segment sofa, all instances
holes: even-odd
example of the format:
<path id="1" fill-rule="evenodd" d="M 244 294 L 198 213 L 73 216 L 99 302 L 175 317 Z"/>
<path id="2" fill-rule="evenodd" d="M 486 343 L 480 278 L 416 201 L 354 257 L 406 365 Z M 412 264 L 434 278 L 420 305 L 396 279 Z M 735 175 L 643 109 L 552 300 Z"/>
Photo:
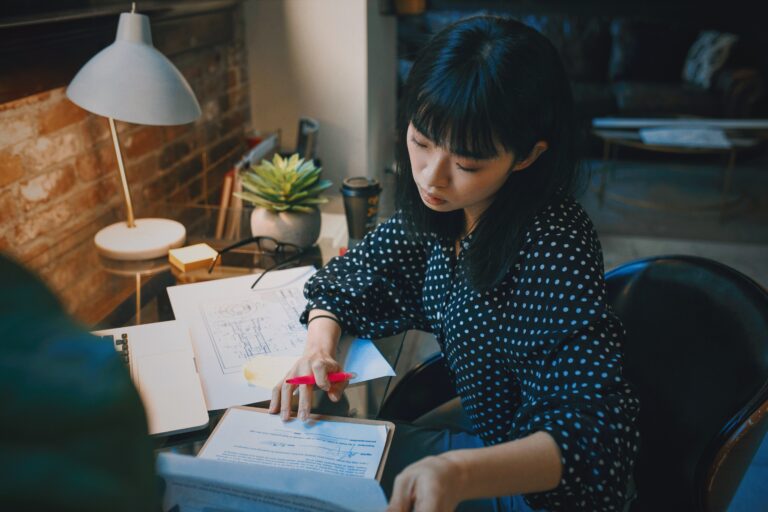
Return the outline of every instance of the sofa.
<path id="1" fill-rule="evenodd" d="M 763 73 L 758 69 L 759 56 L 750 50 L 750 43 L 746 37 L 736 37 L 737 42 L 731 46 L 727 59 L 708 79 L 706 85 L 690 83 L 683 78 L 683 70 L 691 59 L 691 47 L 702 35 L 703 28 L 685 20 L 679 21 L 623 18 L 598 15 L 552 14 L 530 14 L 500 10 L 462 10 L 429 10 L 418 16 L 400 17 L 398 23 L 399 87 L 403 85 L 415 55 L 432 34 L 458 19 L 477 14 L 493 14 L 511 16 L 536 29 L 548 37 L 559 51 L 572 84 L 577 121 L 583 130 L 587 130 L 593 118 L 608 116 L 652 117 L 663 116 L 694 116 L 739 118 L 765 115 L 766 94 Z"/>

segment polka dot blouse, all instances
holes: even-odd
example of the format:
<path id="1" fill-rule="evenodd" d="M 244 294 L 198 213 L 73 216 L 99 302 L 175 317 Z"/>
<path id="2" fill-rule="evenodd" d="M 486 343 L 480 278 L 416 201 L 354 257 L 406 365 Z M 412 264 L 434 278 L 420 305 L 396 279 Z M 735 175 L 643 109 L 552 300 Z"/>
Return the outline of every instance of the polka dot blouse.
<path id="1" fill-rule="evenodd" d="M 531 507 L 552 510 L 620 510 L 626 498 L 625 489 L 638 447 L 638 433 L 635 423 L 639 403 L 622 375 L 622 326 L 605 301 L 602 254 L 597 236 L 586 212 L 571 198 L 542 210 L 528 227 L 520 254 L 502 282 L 489 292 L 477 293 L 471 288 L 463 262 L 463 250 L 457 255 L 453 241 L 424 236 L 418 243 L 406 237 L 399 214 L 380 226 L 344 256 L 333 260 L 306 283 L 307 311 L 319 307 L 337 314 L 347 332 L 375 339 L 415 328 L 435 333 L 452 373 L 453 381 L 475 431 L 488 446 L 542 431 L 550 433 L 560 447 L 563 469 L 561 484 L 553 491 L 525 496 Z M 460 244 L 465 249 L 471 241 L 471 235 Z"/>

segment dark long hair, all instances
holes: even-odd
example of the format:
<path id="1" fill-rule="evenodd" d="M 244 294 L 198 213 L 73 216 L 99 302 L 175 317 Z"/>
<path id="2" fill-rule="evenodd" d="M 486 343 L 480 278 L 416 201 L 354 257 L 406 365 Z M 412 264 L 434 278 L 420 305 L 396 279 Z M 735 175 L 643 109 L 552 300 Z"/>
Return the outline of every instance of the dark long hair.
<path id="1" fill-rule="evenodd" d="M 475 226 L 466 255 L 470 281 L 476 291 L 488 290 L 502 280 L 521 249 L 525 228 L 539 211 L 559 198 L 572 193 L 576 183 L 576 161 L 574 147 L 573 102 L 569 83 L 557 50 L 542 34 L 516 20 L 491 16 L 478 16 L 456 22 L 436 34 L 419 54 L 409 74 L 401 104 L 397 150 L 397 208 L 402 211 L 410 235 L 416 237 L 428 232 L 455 241 L 464 229 L 463 211 L 435 212 L 423 204 L 412 176 L 406 134 L 409 123 L 431 140 L 457 154 L 486 158 L 497 156 L 497 145 L 513 153 L 516 162 L 525 159 L 539 140 L 547 141 L 549 147 L 529 168 L 511 173 Z"/>

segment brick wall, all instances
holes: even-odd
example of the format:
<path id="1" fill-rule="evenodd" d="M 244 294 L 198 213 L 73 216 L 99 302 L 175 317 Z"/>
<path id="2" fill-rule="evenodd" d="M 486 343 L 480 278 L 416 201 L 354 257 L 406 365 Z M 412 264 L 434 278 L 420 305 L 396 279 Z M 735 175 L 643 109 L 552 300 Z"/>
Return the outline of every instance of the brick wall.
<path id="1" fill-rule="evenodd" d="M 91 239 L 100 228 L 126 218 L 115 157 L 107 119 L 88 113 L 67 100 L 64 88 L 57 88 L 0 105 L 0 251 L 10 254 L 41 275 L 62 299 L 68 309 L 88 323 L 98 317 L 92 306 L 123 300 L 132 289 L 131 280 L 115 281 L 101 267 Z M 216 199 L 223 175 L 245 151 L 243 135 L 250 123 L 241 8 L 234 8 L 151 24 L 156 47 L 170 58 L 191 84 L 204 113 L 196 123 L 177 127 L 153 127 L 117 122 L 136 217 L 162 216 L 165 201 L 198 203 Z"/>

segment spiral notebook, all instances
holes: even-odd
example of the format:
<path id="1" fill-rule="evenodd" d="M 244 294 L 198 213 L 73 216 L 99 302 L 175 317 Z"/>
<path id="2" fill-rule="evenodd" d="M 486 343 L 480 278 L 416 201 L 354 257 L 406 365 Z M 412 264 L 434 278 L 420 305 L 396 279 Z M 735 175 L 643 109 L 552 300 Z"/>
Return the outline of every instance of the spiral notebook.
<path id="1" fill-rule="evenodd" d="M 209 418 L 188 327 L 176 320 L 97 331 L 93 333 L 112 342 L 128 367 L 132 380 L 138 391 L 147 414 L 149 433 L 153 435 L 169 435 L 205 428 L 208 424 Z"/>

